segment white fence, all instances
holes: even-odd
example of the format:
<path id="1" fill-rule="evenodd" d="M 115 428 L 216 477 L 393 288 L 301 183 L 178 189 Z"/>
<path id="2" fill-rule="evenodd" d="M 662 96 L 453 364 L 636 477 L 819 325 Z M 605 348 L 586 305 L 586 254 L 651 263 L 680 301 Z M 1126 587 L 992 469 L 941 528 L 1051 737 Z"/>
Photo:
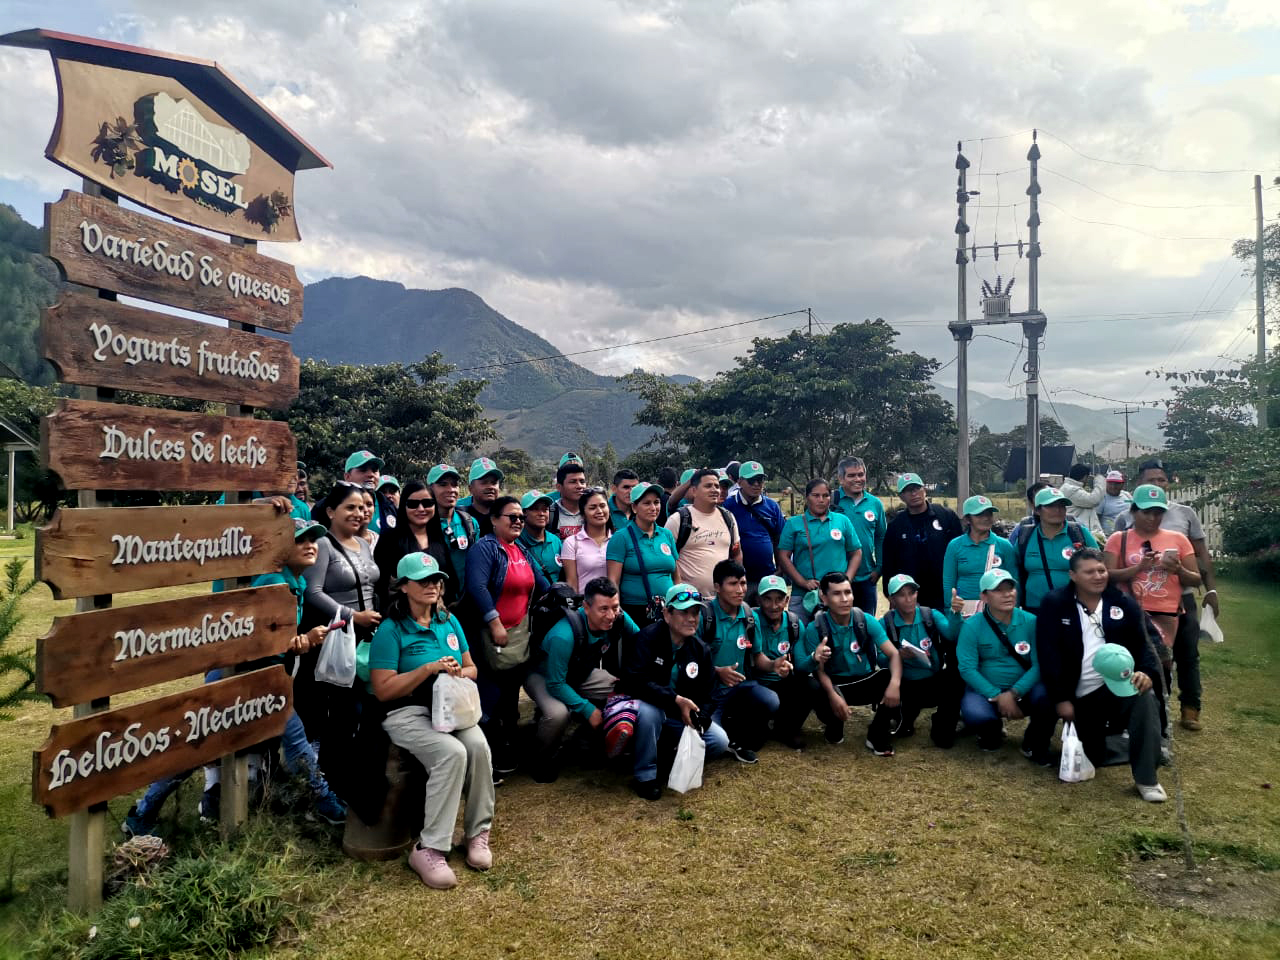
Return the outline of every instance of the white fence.
<path id="1" fill-rule="evenodd" d="M 1182 503 L 1194 506 L 1198 513 L 1204 530 L 1207 548 L 1212 556 L 1221 556 L 1223 552 L 1223 539 L 1222 530 L 1223 508 L 1220 503 L 1212 500 L 1203 504 L 1196 503 L 1199 499 L 1209 493 L 1209 487 L 1202 485 L 1180 486 L 1170 491 L 1170 498 Z"/>

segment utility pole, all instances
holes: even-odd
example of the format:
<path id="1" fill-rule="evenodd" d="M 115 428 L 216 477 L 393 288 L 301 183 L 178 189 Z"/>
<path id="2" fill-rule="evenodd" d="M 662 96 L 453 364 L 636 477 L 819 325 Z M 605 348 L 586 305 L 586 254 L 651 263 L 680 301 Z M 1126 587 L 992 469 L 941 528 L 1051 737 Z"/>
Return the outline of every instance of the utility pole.
<path id="1" fill-rule="evenodd" d="M 1254 181 L 1256 223 L 1255 256 L 1255 283 L 1257 335 L 1258 393 L 1257 417 L 1259 427 L 1265 431 L 1268 427 L 1267 399 L 1268 384 L 1265 372 L 1266 350 L 1264 259 L 1263 253 L 1264 231 L 1261 176 L 1255 174 Z"/>
<path id="2" fill-rule="evenodd" d="M 812 338 L 813 332 L 813 312 L 811 307 L 806 309 L 808 321 L 808 336 Z"/>
<path id="3" fill-rule="evenodd" d="M 1022 324 L 1027 343 L 1028 358 L 1025 365 L 1027 406 L 1026 439 L 1026 469 L 1028 485 L 1035 483 L 1040 475 L 1039 372 L 1039 346 L 1047 321 L 1039 311 L 1038 298 L 1038 263 L 1041 253 L 1038 237 L 1040 218 L 1038 211 L 1038 199 L 1041 189 L 1038 180 L 1038 161 L 1041 155 L 1036 142 L 1037 131 L 1033 130 L 1033 143 L 1027 155 L 1030 165 L 1030 182 L 1025 194 L 1030 198 L 1028 261 L 1029 265 L 1028 316 L 1024 318 Z"/>
<path id="4" fill-rule="evenodd" d="M 956 197 L 958 208 L 958 219 L 955 229 L 957 240 L 956 264 L 957 268 L 957 320 L 949 326 L 957 347 L 957 421 L 958 431 L 957 454 L 957 499 L 961 503 L 968 498 L 970 486 L 970 462 L 968 406 L 967 347 L 973 335 L 973 328 L 966 320 L 967 300 L 966 267 L 969 261 L 965 251 L 966 236 L 969 230 L 966 219 L 966 209 L 969 197 L 966 171 L 970 164 L 961 152 L 962 143 L 957 141 L 957 155 L 955 164 L 958 174 Z"/>
<path id="5" fill-rule="evenodd" d="M 1129 418 L 1130 414 L 1138 413 L 1139 408 L 1135 406 L 1132 407 L 1126 404 L 1122 409 L 1111 411 L 1115 415 L 1123 415 L 1125 419 L 1125 456 L 1126 462 L 1130 457 L 1130 441 Z"/>

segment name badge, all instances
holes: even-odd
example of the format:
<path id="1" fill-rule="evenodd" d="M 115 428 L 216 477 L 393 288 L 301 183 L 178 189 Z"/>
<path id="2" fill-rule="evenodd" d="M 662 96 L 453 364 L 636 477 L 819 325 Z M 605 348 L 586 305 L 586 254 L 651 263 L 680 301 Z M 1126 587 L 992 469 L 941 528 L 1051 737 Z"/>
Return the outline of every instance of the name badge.
<path id="1" fill-rule="evenodd" d="M 1123 609 L 1117 606 L 1110 609 L 1109 617 L 1113 620 L 1119 620 L 1123 619 L 1124 615 Z"/>
<path id="2" fill-rule="evenodd" d="M 842 531 L 838 529 L 831 529 L 831 539 L 838 541 L 842 539 Z"/>
<path id="3" fill-rule="evenodd" d="M 783 640 L 778 645 L 778 649 L 780 654 L 784 654 L 788 653 L 791 647 L 790 642 Z"/>
<path id="4" fill-rule="evenodd" d="M 738 649 L 745 650 L 750 648 L 750 643 L 745 635 L 739 635 L 736 642 Z"/>
<path id="5" fill-rule="evenodd" d="M 934 530 L 941 531 L 942 527 L 939 520 L 935 518 L 932 522 L 932 526 Z"/>
<path id="6" fill-rule="evenodd" d="M 685 671 L 687 676 L 691 679 L 696 678 L 699 672 L 699 665 L 695 662 L 690 662 L 687 666 Z"/>
<path id="7" fill-rule="evenodd" d="M 1062 551 L 1062 558 L 1069 560 L 1074 553 L 1074 549 L 1071 547 L 1065 547 Z"/>
<path id="8" fill-rule="evenodd" d="M 453 633 L 450 633 L 447 638 L 447 644 L 450 649 L 457 651 L 459 648 L 459 641 L 457 635 Z"/>
<path id="9" fill-rule="evenodd" d="M 670 545 L 663 543 L 660 547 L 660 551 L 667 556 L 671 556 L 672 551 Z"/>
<path id="10" fill-rule="evenodd" d="M 932 645 L 932 641 L 927 637 L 921 640 L 920 645 L 921 649 L 927 651 L 931 649 Z"/>
<path id="11" fill-rule="evenodd" d="M 464 535 L 461 535 L 456 538 L 457 547 L 461 550 L 466 550 L 468 547 L 468 537 Z"/>
<path id="12" fill-rule="evenodd" d="M 1021 641 L 1014 645 L 1014 651 L 1020 655 L 1028 655 L 1031 649 L 1031 645 L 1025 641 Z"/>
<path id="13" fill-rule="evenodd" d="M 868 510 L 864 512 L 864 517 L 866 521 L 870 522 L 874 522 L 876 517 L 874 510 Z"/>
<path id="14" fill-rule="evenodd" d="M 856 654 L 860 652 L 860 643 L 856 639 L 851 642 L 850 647 L 851 652 Z"/>

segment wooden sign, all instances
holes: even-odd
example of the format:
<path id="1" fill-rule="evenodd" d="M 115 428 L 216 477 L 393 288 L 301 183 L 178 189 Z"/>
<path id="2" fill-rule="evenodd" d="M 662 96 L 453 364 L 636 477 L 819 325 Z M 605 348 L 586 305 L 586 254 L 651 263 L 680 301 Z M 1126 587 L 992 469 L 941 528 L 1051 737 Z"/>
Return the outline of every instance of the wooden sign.
<path id="1" fill-rule="evenodd" d="M 46 205 L 46 254 L 56 261 L 68 281 L 285 333 L 292 330 L 302 318 L 302 286 L 292 265 L 190 230 L 121 208 L 115 203 L 66 190 L 58 202 Z"/>
<path id="2" fill-rule="evenodd" d="M 251 505 L 58 509 L 49 525 L 36 530 L 35 576 L 49 585 L 56 599 L 91 596 L 252 575 L 279 570 L 291 552 L 295 539 L 292 519 L 268 504 Z"/>
<path id="3" fill-rule="evenodd" d="M 286 409 L 298 393 L 299 365 L 287 342 L 79 294 L 68 294 L 45 311 L 41 329 L 42 355 L 55 366 L 60 380 L 70 383 L 124 389 L 276 409 Z"/>
<path id="4" fill-rule="evenodd" d="M 194 768 L 214 759 L 278 735 L 283 731 L 292 706 L 292 681 L 282 666 L 276 665 L 154 700 L 52 726 L 48 740 L 33 754 L 33 800 L 54 817 L 63 816 L 136 789 L 163 777 Z"/>
<path id="5" fill-rule="evenodd" d="M 220 491 L 233 490 L 258 491 L 270 494 L 291 491 L 296 480 L 296 443 L 286 423 L 248 418 L 185 413 L 128 405 L 64 399 L 41 424 L 42 457 L 48 468 L 56 472 L 67 489 Z"/>
<path id="6" fill-rule="evenodd" d="M 297 603 L 289 588 L 281 583 L 271 586 L 227 591 L 177 600 L 111 608 L 55 618 L 49 632 L 37 641 L 37 690 L 51 698 L 55 707 L 64 707 L 200 673 L 214 666 L 229 666 L 285 652 L 296 633 Z"/>

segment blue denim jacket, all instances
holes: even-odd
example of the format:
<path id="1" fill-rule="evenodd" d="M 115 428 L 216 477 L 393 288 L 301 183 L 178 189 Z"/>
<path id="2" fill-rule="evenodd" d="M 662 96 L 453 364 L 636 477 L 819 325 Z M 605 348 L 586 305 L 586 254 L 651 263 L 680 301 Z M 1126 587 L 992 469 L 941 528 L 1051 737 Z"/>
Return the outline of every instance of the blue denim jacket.
<path id="1" fill-rule="evenodd" d="M 466 563 L 466 594 L 469 600 L 480 613 L 483 621 L 487 623 L 497 618 L 496 603 L 502 592 L 508 565 L 508 556 L 495 534 L 488 534 L 478 540 L 469 552 Z M 526 555 L 534 574 L 535 584 L 531 602 L 550 587 L 538 563 L 531 558 L 523 545 L 516 541 L 516 546 Z"/>

